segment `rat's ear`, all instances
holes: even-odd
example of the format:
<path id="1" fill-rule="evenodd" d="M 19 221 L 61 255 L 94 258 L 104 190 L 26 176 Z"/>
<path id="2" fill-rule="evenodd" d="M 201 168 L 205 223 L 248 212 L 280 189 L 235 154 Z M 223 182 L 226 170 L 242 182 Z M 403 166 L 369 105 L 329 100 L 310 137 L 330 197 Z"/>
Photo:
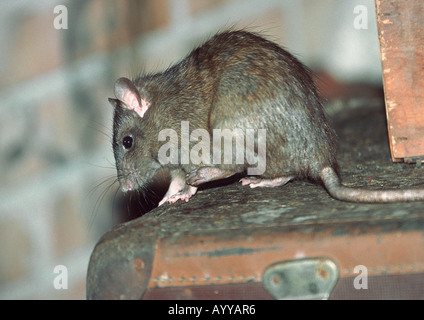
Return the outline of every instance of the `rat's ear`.
<path id="1" fill-rule="evenodd" d="M 139 92 L 133 83 L 129 79 L 125 78 L 119 78 L 115 83 L 115 94 L 116 98 L 122 102 L 124 107 L 130 110 L 134 111 L 141 117 L 143 117 L 145 113 L 149 108 L 150 104 L 147 100 L 141 98 Z"/>

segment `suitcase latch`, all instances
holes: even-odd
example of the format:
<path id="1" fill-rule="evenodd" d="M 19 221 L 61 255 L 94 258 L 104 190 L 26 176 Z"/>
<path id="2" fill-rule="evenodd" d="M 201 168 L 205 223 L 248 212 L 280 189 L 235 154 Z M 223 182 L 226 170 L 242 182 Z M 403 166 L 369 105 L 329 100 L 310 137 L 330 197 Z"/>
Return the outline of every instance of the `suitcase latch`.
<path id="1" fill-rule="evenodd" d="M 329 258 L 309 258 L 286 261 L 276 263 L 266 268 L 263 275 L 262 280 L 264 288 L 276 299 L 328 299 L 338 279 L 338 272 L 337 265 Z"/>

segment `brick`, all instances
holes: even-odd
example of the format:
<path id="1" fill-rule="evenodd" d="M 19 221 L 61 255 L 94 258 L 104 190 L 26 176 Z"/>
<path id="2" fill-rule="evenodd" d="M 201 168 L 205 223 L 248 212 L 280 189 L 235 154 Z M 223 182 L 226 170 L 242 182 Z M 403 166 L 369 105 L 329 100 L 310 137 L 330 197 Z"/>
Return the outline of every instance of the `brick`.
<path id="1" fill-rule="evenodd" d="M 82 81 L 65 93 L 54 96 L 51 99 L 40 102 L 38 114 L 38 132 L 36 136 L 37 140 L 36 145 L 40 145 L 44 147 L 43 155 L 50 164 L 59 164 L 75 157 L 95 153 L 99 143 L 110 139 L 106 134 L 111 134 L 111 131 L 106 131 L 110 128 L 104 128 L 105 119 L 112 114 L 112 109 L 107 100 L 108 95 L 103 88 L 99 88 Z"/>
<path id="2" fill-rule="evenodd" d="M 98 51 L 108 51 L 120 46 L 134 42 L 145 32 L 165 26 L 169 21 L 168 5 L 166 0 L 151 0 L 147 1 L 129 0 L 122 1 L 108 0 L 94 0 L 90 1 L 81 0 L 73 1 L 69 6 L 69 30 L 62 31 L 64 38 L 64 47 L 66 51 L 66 56 L 71 60 L 79 58 Z"/>
<path id="3" fill-rule="evenodd" d="M 83 217 L 81 210 L 82 206 L 81 201 L 84 197 L 76 190 L 65 190 L 55 198 L 53 212 L 54 210 L 52 235 L 54 246 L 54 253 L 56 257 L 62 257 L 87 244 L 88 238 L 88 232 L 85 219 Z"/>
<path id="4" fill-rule="evenodd" d="M 25 150 L 25 153 L 21 155 L 19 159 L 12 161 L 12 165 L 9 166 L 7 170 L 1 170 L 2 174 L 3 181 L 7 184 L 18 184 L 25 181 L 26 179 L 30 178 L 47 169 L 48 165 L 38 154 L 31 154 L 31 150 Z"/>
<path id="5" fill-rule="evenodd" d="M 56 16 L 54 12 L 54 5 L 48 6 L 42 10 L 35 10 L 24 14 L 18 12 L 9 20 L 10 40 L 4 46 L 7 51 L 8 62 L 1 67 L 5 70 L 0 75 L 0 88 L 12 85 L 52 70 L 78 59 L 85 57 L 95 52 L 108 51 L 135 41 L 145 32 L 164 27 L 169 23 L 169 15 L 168 2 L 164 0 L 135 1 L 131 0 L 122 1 L 108 0 L 76 0 L 67 3 L 68 15 L 68 29 L 62 29 L 56 30 L 53 23 Z"/>
<path id="6" fill-rule="evenodd" d="M 1 129 L 3 138 L 0 145 L 3 151 L 0 155 L 0 175 L 7 183 L 18 183 L 33 176 L 50 167 L 64 162 L 67 157 L 73 152 L 77 152 L 77 141 L 78 132 L 74 130 L 71 109 L 66 101 L 51 99 L 40 103 L 34 102 L 33 108 L 27 108 L 23 113 L 18 110 L 10 110 L 12 114 L 21 115 L 10 121 L 6 118 Z"/>
<path id="7" fill-rule="evenodd" d="M 32 251 L 30 238 L 25 229 L 20 225 L 19 221 L 12 219 L 7 219 L 0 222 L 0 243 L 2 244 L 0 247 L 0 284 L 13 281 L 14 280 L 27 275 L 30 271 L 30 267 L 27 262 L 31 251 Z"/>
<path id="8" fill-rule="evenodd" d="M 191 14 L 194 15 L 210 10 L 222 4 L 223 3 L 227 3 L 230 1 L 218 0 L 187 0 L 190 11 Z"/>
<path id="9" fill-rule="evenodd" d="M 127 23 L 128 1 L 98 0 L 85 1 L 85 0 L 71 1 L 67 6 L 69 17 L 69 30 L 60 30 L 62 38 L 63 55 L 70 61 L 84 57 L 97 51 L 110 50 L 115 47 L 129 42 L 131 38 L 128 28 Z"/>
<path id="10" fill-rule="evenodd" d="M 40 145 L 35 144 L 34 138 L 37 133 L 37 109 L 35 104 L 34 108 L 29 108 L 25 107 L 19 108 L 9 108 L 0 119 L 0 147 L 2 151 L 0 154 L 0 177 L 3 183 L 13 183 L 25 178 L 41 169 L 46 165 L 40 157 Z M 17 100 L 17 105 L 22 106 Z"/>
<path id="11" fill-rule="evenodd" d="M 131 16 L 131 22 L 128 22 L 140 31 L 138 33 L 144 33 L 144 32 L 162 28 L 169 24 L 170 18 L 170 14 L 169 9 L 168 0 L 149 0 L 143 1 L 133 0 L 129 2 L 131 5 L 130 7 L 132 15 Z"/>
<path id="12" fill-rule="evenodd" d="M 77 157 L 96 153 L 97 149 L 110 144 L 112 133 L 112 125 L 110 119 L 112 115 L 112 109 L 107 100 L 108 94 L 105 89 L 91 89 L 82 84 L 80 88 L 75 91 L 72 98 L 66 93 L 52 95 L 50 99 L 46 99 L 38 102 L 34 101 L 32 107 L 14 108 L 9 109 L 0 120 L 0 147 L 2 151 L 0 155 L 0 177 L 3 183 L 17 183 L 58 165 L 62 165 Z M 111 80 L 111 88 L 113 84 Z"/>
<path id="13" fill-rule="evenodd" d="M 7 63 L 4 67 L 7 72 L 0 74 L 0 87 L 8 86 L 35 76 L 42 73 L 47 72 L 56 68 L 62 63 L 60 34 L 53 28 L 53 10 L 50 12 L 40 12 L 29 15 L 16 16 L 11 18 L 12 23 L 10 41 L 5 49 L 9 51 L 9 59 Z"/>

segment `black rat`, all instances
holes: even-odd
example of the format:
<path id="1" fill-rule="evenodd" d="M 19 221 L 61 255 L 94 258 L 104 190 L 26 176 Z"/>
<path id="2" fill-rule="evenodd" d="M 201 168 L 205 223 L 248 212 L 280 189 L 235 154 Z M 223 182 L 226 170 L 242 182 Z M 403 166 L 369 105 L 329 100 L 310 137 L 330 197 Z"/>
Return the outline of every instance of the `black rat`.
<path id="1" fill-rule="evenodd" d="M 171 180 L 168 191 L 160 203 L 175 202 L 180 199 L 187 201 L 196 193 L 198 186 L 204 183 L 229 177 L 238 173 L 248 173 L 241 183 L 253 187 L 274 187 L 283 185 L 294 179 L 310 179 L 316 182 L 322 182 L 331 196 L 340 200 L 356 202 L 391 202 L 424 200 L 424 189 L 400 190 L 368 190 L 343 186 L 339 177 L 336 156 L 336 136 L 327 119 L 316 87 L 307 68 L 293 56 L 276 44 L 258 35 L 245 31 L 228 31 L 216 35 L 188 55 L 184 60 L 160 73 L 143 75 L 132 81 L 126 78 L 119 78 L 115 84 L 115 99 L 108 99 L 114 106 L 113 148 L 120 185 L 123 192 L 143 189 L 159 171 L 164 170 L 170 172 Z M 222 146 L 212 137 L 216 130 L 226 130 L 234 134 L 234 138 L 244 136 L 247 145 L 250 141 L 251 148 L 245 152 L 265 164 L 264 170 L 257 175 L 249 175 L 250 164 L 246 161 L 236 161 L 236 153 L 233 149 L 231 161 L 223 161 L 212 154 L 214 145 Z M 200 140 L 211 144 L 210 153 L 204 148 L 198 152 L 196 160 L 187 156 Z M 191 129 L 201 129 L 210 136 L 201 135 L 197 140 L 182 133 L 183 123 Z M 168 156 L 173 149 L 173 156 L 178 162 L 161 159 L 160 150 L 166 142 L 168 146 Z M 256 130 L 256 135 L 246 137 L 249 129 Z M 177 133 L 164 140 L 163 133 Z M 265 147 L 265 153 L 259 154 L 260 147 Z M 259 136 L 259 129 L 267 134 Z"/>

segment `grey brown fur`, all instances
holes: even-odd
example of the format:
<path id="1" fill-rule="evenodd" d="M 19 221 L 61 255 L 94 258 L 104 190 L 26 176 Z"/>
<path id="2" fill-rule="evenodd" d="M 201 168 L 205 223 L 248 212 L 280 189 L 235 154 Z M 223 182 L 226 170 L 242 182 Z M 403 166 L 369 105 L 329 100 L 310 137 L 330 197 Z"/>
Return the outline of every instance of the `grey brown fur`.
<path id="1" fill-rule="evenodd" d="M 219 34 L 193 51 L 179 63 L 160 73 L 141 76 L 133 81 L 123 78 L 117 81 L 115 87 L 116 99 L 109 99 L 115 107 L 113 147 L 119 179 L 123 192 L 143 188 L 161 168 L 169 171 L 172 178 L 170 188 L 161 203 L 188 200 L 202 183 L 220 179 L 246 171 L 247 164 L 196 165 L 192 163 L 162 165 L 158 159 L 158 150 L 164 142 L 158 141 L 159 131 L 168 128 L 180 133 L 181 121 L 189 121 L 190 129 L 204 128 L 211 134 L 213 129 L 266 129 L 266 170 L 261 176 L 243 178 L 243 184 L 253 187 L 282 185 L 293 179 L 310 179 L 317 182 L 322 182 L 330 194 L 336 199 L 357 202 L 384 202 L 424 200 L 424 190 L 405 190 L 375 191 L 349 188 L 342 185 L 337 173 L 338 169 L 336 157 L 336 136 L 325 115 L 320 98 L 308 69 L 289 53 L 274 43 L 252 33 L 244 31 L 232 31 Z M 256 140 L 255 151 L 258 146 Z"/>

